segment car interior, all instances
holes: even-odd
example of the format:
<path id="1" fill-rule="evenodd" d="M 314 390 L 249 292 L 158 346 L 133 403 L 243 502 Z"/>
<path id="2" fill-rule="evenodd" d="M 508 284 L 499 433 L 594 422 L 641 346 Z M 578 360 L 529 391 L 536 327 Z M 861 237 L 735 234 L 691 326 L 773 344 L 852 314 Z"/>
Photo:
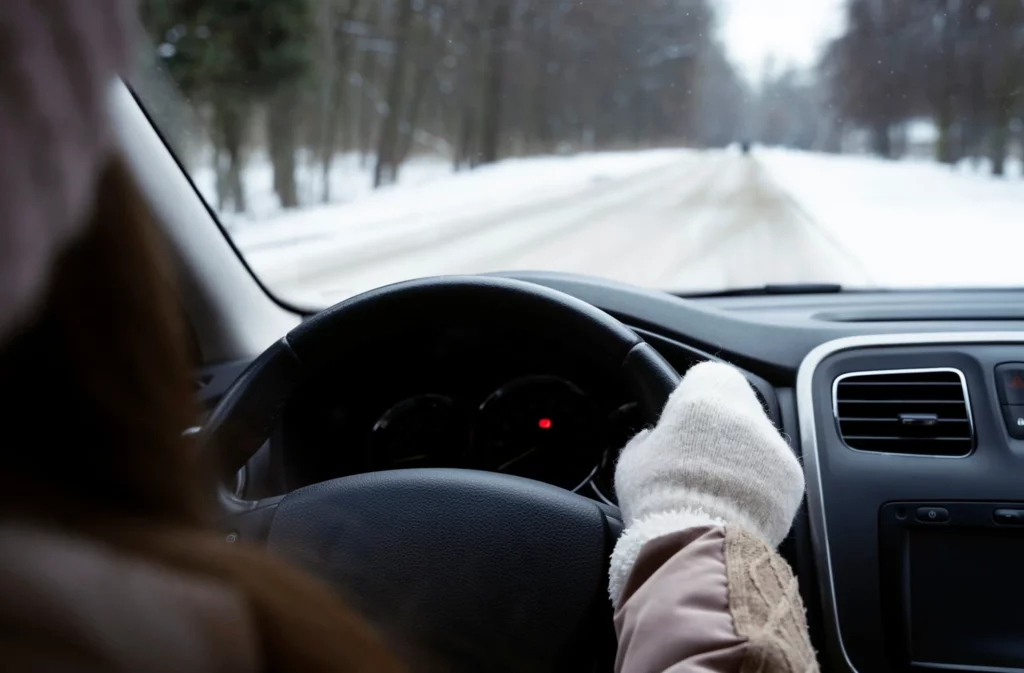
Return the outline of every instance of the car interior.
<path id="1" fill-rule="evenodd" d="M 254 541 L 295 559 L 334 584 L 374 618 L 410 614 L 402 629 L 475 628 L 494 646 L 529 649 L 565 670 L 610 670 L 615 644 L 605 586 L 608 554 L 622 527 L 611 477 L 617 451 L 636 431 L 655 421 L 668 395 L 692 364 L 712 358 L 740 368 L 805 468 L 807 498 L 781 551 L 797 575 L 823 671 L 1024 671 L 1022 591 L 1013 577 L 1024 551 L 1024 317 L 1018 289 L 836 291 L 828 286 L 686 298 L 593 277 L 551 272 L 516 272 L 418 279 L 378 288 L 314 314 L 277 301 L 251 272 L 127 86 L 118 82 L 112 94 L 118 140 L 161 224 L 178 265 L 182 295 L 199 363 L 194 388 L 204 414 L 184 433 L 201 451 L 218 451 L 226 467 L 220 491 L 225 542 Z"/>

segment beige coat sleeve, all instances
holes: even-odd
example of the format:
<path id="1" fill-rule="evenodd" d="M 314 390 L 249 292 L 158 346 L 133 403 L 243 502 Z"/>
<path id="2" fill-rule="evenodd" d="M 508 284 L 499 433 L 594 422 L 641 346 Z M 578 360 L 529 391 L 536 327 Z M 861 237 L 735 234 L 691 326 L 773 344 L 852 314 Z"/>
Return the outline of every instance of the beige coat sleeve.
<path id="1" fill-rule="evenodd" d="M 737 527 L 700 526 L 652 540 L 644 546 L 629 577 L 614 620 L 619 642 L 616 669 L 617 673 L 813 673 L 819 671 L 809 639 L 805 615 L 796 580 L 786 562 L 766 544 Z"/>

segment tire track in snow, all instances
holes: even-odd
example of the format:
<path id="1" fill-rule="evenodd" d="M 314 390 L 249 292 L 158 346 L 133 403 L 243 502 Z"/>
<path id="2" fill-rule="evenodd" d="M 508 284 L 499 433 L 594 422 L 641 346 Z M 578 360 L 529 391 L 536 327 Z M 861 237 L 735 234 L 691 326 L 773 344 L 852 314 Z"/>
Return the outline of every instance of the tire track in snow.
<path id="1" fill-rule="evenodd" d="M 794 203 L 771 181 L 762 165 L 750 157 L 708 151 L 703 170 L 693 172 L 686 181 L 670 187 L 654 199 L 639 201 L 626 211 L 539 248 L 523 251 L 517 256 L 470 271 L 504 269 L 573 271 L 645 286 L 681 291 L 793 282 L 836 282 L 862 285 L 865 277 L 853 258 L 818 235 L 818 229 Z"/>
<path id="2" fill-rule="evenodd" d="M 297 291 L 319 293 L 325 301 L 335 301 L 361 291 L 406 278 L 449 273 L 473 273 L 506 270 L 560 270 L 595 275 L 635 284 L 679 291 L 692 291 L 788 282 L 835 282 L 862 286 L 866 281 L 859 263 L 824 235 L 791 198 L 772 181 L 766 168 L 753 157 L 719 152 L 704 152 L 686 156 L 678 161 L 572 194 L 457 222 L 434 240 L 409 242 L 398 249 L 375 251 L 352 250 L 350 255 L 332 257 L 327 269 L 320 265 L 300 267 L 291 286 Z"/>
<path id="3" fill-rule="evenodd" d="M 676 258 L 666 265 L 654 285 L 677 290 L 697 290 L 752 286 L 770 283 L 832 282 L 849 285 L 864 285 L 867 280 L 862 267 L 853 257 L 826 238 L 800 208 L 771 179 L 763 165 L 751 157 L 733 157 L 734 177 L 715 201 L 719 206 L 713 214 L 704 214 L 687 233 L 686 244 L 666 244 L 666 249 L 677 250 Z"/>
<path id="4" fill-rule="evenodd" d="M 422 246 L 384 260 L 362 260 L 359 264 L 347 266 L 333 274 L 304 279 L 302 285 L 318 289 L 332 301 L 359 291 L 405 278 L 450 273 L 471 273 L 509 267 L 500 265 L 499 260 L 511 250 L 531 249 L 565 232 L 576 230 L 586 232 L 601 218 L 621 216 L 674 184 L 684 181 L 696 171 L 708 170 L 701 158 L 687 157 L 680 161 L 607 185 L 571 199 L 563 199 L 555 208 L 546 204 L 530 206 L 525 217 L 518 212 L 511 215 L 503 214 L 489 219 L 491 226 L 475 228 L 471 233 L 434 245 Z"/>
<path id="5" fill-rule="evenodd" d="M 325 282 L 333 286 L 340 277 L 359 273 L 368 268 L 399 263 L 403 258 L 482 234 L 489 235 L 503 227 L 516 227 L 522 220 L 579 207 L 583 203 L 615 199 L 621 193 L 630 194 L 638 185 L 643 186 L 649 178 L 679 163 L 694 161 L 693 157 L 685 156 L 677 161 L 672 161 L 623 177 L 596 183 L 555 196 L 528 201 L 524 204 L 466 216 L 456 212 L 440 218 L 434 215 L 421 222 L 410 216 L 403 220 L 391 219 L 378 222 L 370 231 L 362 232 L 357 238 L 356 233 L 301 250 L 301 257 L 281 262 L 276 256 L 269 261 L 261 260 L 258 255 L 247 255 L 261 279 L 273 285 L 322 287 Z"/>
<path id="6" fill-rule="evenodd" d="M 628 203 L 619 203 L 580 226 L 571 227 L 531 242 L 531 246 L 524 246 L 489 259 L 480 260 L 460 270 L 467 272 L 489 271 L 497 269 L 569 271 L 607 277 L 628 278 L 634 283 L 644 264 L 644 259 L 631 260 L 637 251 L 649 252 L 653 241 L 655 246 L 681 205 L 698 195 L 720 180 L 720 174 L 727 166 L 723 156 L 709 152 L 696 165 L 664 175 L 651 184 L 645 198 Z"/>

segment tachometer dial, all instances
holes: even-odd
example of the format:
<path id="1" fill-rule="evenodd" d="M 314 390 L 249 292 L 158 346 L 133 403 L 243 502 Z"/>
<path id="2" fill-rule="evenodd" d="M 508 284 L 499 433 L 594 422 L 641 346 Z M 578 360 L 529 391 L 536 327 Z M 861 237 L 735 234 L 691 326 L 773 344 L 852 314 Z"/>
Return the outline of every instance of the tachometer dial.
<path id="1" fill-rule="evenodd" d="M 560 378 L 549 376 L 532 376 L 515 380 L 493 392 L 480 406 L 473 449 L 476 466 L 484 469 L 527 477 L 573 490 L 586 480 L 593 470 L 601 451 L 599 428 L 592 402 L 577 386 Z"/>
<path id="2" fill-rule="evenodd" d="M 398 403 L 382 415 L 373 428 L 371 444 L 371 462 L 374 470 L 436 467 L 458 467 L 463 458 L 468 440 L 469 426 L 467 415 L 451 398 L 442 395 L 428 394 L 410 398 Z"/>
<path id="3" fill-rule="evenodd" d="M 637 403 L 631 402 L 621 406 L 610 414 L 607 421 L 609 447 L 602 457 L 601 463 L 593 479 L 593 486 L 599 493 L 602 499 L 612 503 L 616 502 L 614 490 L 614 470 L 622 449 L 628 441 L 640 431 L 645 425 L 642 413 Z"/>

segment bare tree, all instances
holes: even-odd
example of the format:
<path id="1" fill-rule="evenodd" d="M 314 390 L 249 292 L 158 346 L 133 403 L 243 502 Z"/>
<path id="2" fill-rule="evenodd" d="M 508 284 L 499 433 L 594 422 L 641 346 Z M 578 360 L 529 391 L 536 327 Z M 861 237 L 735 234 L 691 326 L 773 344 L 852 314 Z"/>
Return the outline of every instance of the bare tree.
<path id="1" fill-rule="evenodd" d="M 1019 66 L 1024 56 L 1024 6 L 1013 0 L 851 0 L 847 6 L 847 30 L 828 47 L 820 70 L 832 93 L 832 101 L 844 122 L 872 130 L 875 151 L 884 156 L 892 154 L 890 137 L 894 128 L 915 117 L 929 117 L 937 128 L 936 160 L 951 165 L 967 155 L 987 155 L 995 174 L 1002 175 L 1009 150 L 1011 122 L 1021 114 L 1021 88 L 1024 84 L 1024 70 Z"/>
<path id="2" fill-rule="evenodd" d="M 709 0 L 323 0 L 271 0 L 238 4 L 232 0 L 206 0 L 222 8 L 225 18 L 212 28 L 203 24 L 205 15 L 189 15 L 184 23 L 177 0 L 143 0 L 154 35 L 170 32 L 176 39 L 173 76 L 211 108 L 222 175 L 220 182 L 223 203 L 246 209 L 241 159 L 252 150 L 265 150 L 274 167 L 274 188 L 283 207 L 295 206 L 304 198 L 296 183 L 298 147 L 306 148 L 319 169 L 319 201 L 331 200 L 331 168 L 339 151 L 358 151 L 364 164 L 373 161 L 373 183 L 379 187 L 395 181 L 403 163 L 418 152 L 448 153 L 455 169 L 470 168 L 515 154 L 672 145 L 721 144 L 739 135 L 749 95 L 719 46 L 712 39 L 714 15 Z M 262 132 L 246 133 L 252 119 L 266 119 Z M 210 72 L 210 64 L 231 66 Z M 736 108 L 724 115 L 721 106 Z"/>
<path id="3" fill-rule="evenodd" d="M 481 163 L 492 163 L 498 160 L 502 128 L 501 123 L 505 78 L 505 57 L 510 20 L 509 0 L 491 0 L 490 15 L 486 32 L 487 56 L 486 83 L 484 87 L 481 120 L 481 136 L 480 153 Z"/>

